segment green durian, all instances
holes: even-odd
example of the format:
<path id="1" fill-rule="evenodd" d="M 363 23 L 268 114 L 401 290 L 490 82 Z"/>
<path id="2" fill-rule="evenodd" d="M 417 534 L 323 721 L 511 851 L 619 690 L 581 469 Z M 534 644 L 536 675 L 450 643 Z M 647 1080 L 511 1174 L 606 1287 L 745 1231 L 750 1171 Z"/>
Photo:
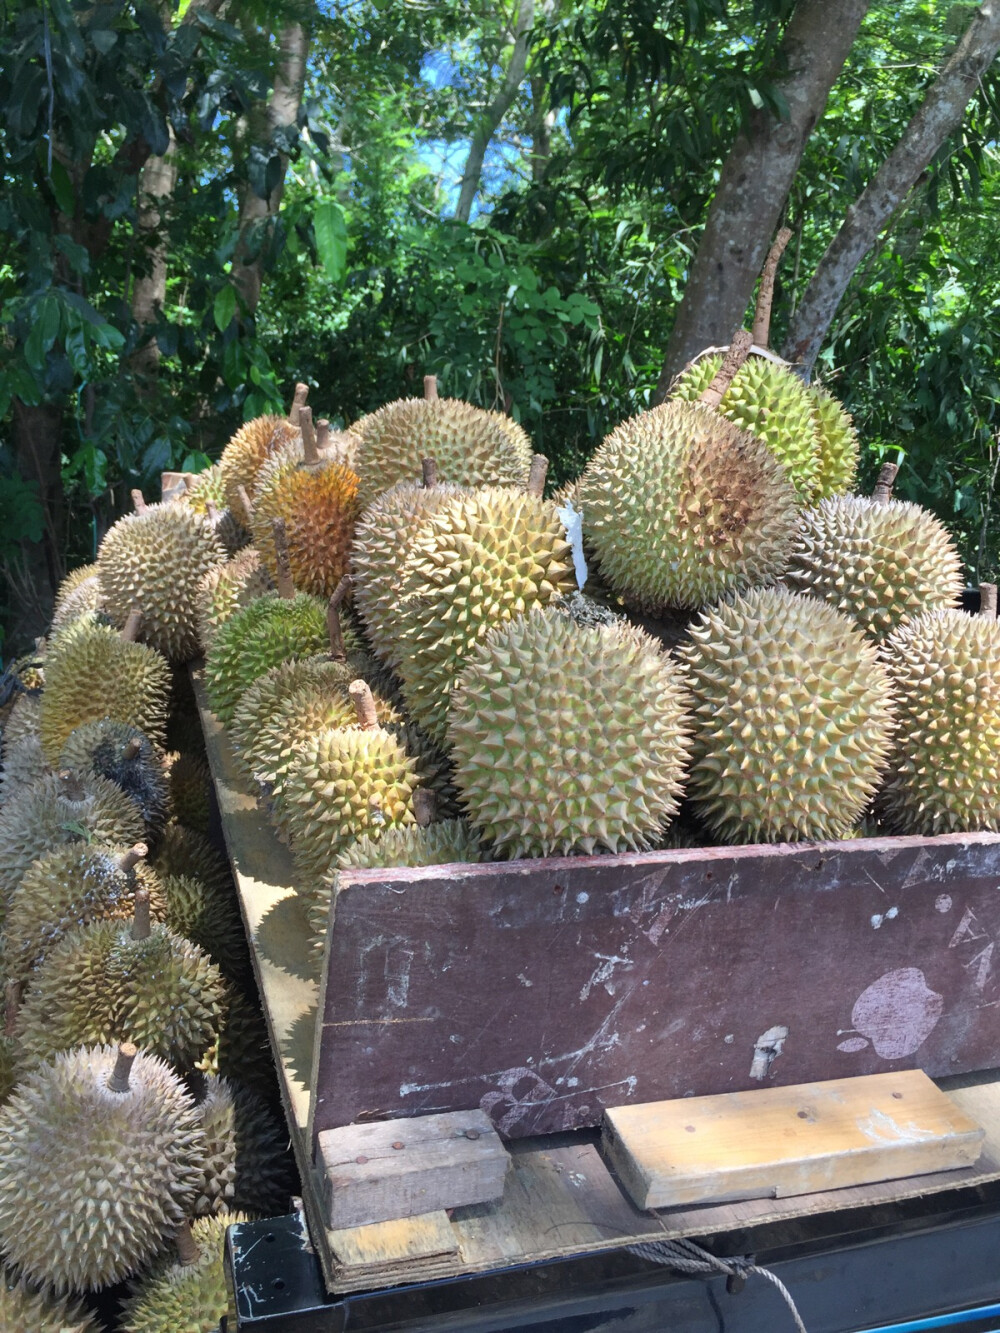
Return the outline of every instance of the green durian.
<path id="1" fill-rule="evenodd" d="M 236 899 L 231 890 L 221 893 L 195 877 L 168 875 L 161 880 L 165 905 L 164 918 L 166 925 L 177 934 L 199 946 L 216 964 L 224 976 L 242 980 L 249 976 L 250 968 L 246 936 Z"/>
<path id="2" fill-rule="evenodd" d="M 297 1185 L 294 1169 L 290 1168 L 287 1130 L 265 1102 L 248 1088 L 224 1078 L 208 1077 L 198 1109 L 205 1141 L 204 1171 L 201 1189 L 192 1209 L 199 1215 L 211 1215 L 235 1209 L 251 1211 L 267 1216 L 285 1214 Z"/>
<path id="3" fill-rule="evenodd" d="M 232 556 L 249 543 L 250 535 L 247 529 L 228 508 L 221 464 L 217 463 L 197 474 L 187 474 L 185 491 L 175 502 L 185 504 L 197 514 L 205 516 L 217 538 L 228 555 Z"/>
<path id="4" fill-rule="evenodd" d="M 211 819 L 213 786 L 211 774 L 207 760 L 203 755 L 189 752 L 181 753 L 173 752 L 164 757 L 168 784 L 171 814 L 182 824 L 203 834 L 208 834 Z"/>
<path id="5" fill-rule="evenodd" d="M 252 504 L 258 473 L 269 457 L 298 435 L 298 430 L 286 418 L 270 415 L 256 418 L 244 424 L 226 445 L 219 460 L 227 506 L 237 521 L 246 528 L 250 527 L 253 515 L 247 511 L 240 492 L 241 487 Z"/>
<path id="6" fill-rule="evenodd" d="M 80 616 L 103 610 L 103 600 L 98 573 L 97 563 L 81 566 L 67 575 L 60 584 L 55 600 L 50 634 L 55 634 Z"/>
<path id="7" fill-rule="evenodd" d="M 121 788 L 138 805 L 149 832 L 157 836 L 166 822 L 169 802 L 168 782 L 164 769 L 163 755 L 140 729 L 125 723 L 105 718 L 83 724 L 71 732 L 60 754 L 58 766 L 61 770 L 81 771 L 105 777 Z"/>
<path id="8" fill-rule="evenodd" d="M 13 1271 L 0 1266 L 0 1328 L 6 1333 L 100 1333 L 100 1327 L 94 1318 L 81 1304 L 49 1295 L 44 1289 L 34 1288 Z"/>
<path id="9" fill-rule="evenodd" d="M 230 1306 L 223 1264 L 225 1233 L 230 1226 L 250 1220 L 242 1213 L 222 1214 L 217 1216 L 197 1219 L 189 1229 L 199 1256 L 192 1262 L 161 1256 L 150 1271 L 132 1285 L 130 1295 L 123 1304 L 118 1325 L 119 1333 L 217 1333 Z"/>
<path id="10" fill-rule="evenodd" d="M 167 826 L 151 860 L 151 864 L 161 877 L 188 877 L 201 881 L 212 894 L 234 897 L 235 891 L 231 871 L 227 861 L 203 835 L 171 821 Z"/>
<path id="11" fill-rule="evenodd" d="M 814 381 L 806 386 L 819 438 L 819 457 L 817 477 L 817 492 L 822 498 L 846 494 L 855 486 L 860 448 L 857 433 L 850 416 L 842 406 L 822 385 Z"/>
<path id="12" fill-rule="evenodd" d="M 209 650 L 218 630 L 237 610 L 274 589 L 266 568 L 261 565 L 259 553 L 251 546 L 222 564 L 214 567 L 203 576 L 196 595 L 196 625 L 199 642 L 204 653 Z"/>
<path id="13" fill-rule="evenodd" d="M 220 1035 L 217 1064 L 219 1075 L 246 1085 L 270 1101 L 277 1097 L 276 1074 L 269 1038 L 256 992 L 252 1000 L 236 986 L 228 985 Z"/>

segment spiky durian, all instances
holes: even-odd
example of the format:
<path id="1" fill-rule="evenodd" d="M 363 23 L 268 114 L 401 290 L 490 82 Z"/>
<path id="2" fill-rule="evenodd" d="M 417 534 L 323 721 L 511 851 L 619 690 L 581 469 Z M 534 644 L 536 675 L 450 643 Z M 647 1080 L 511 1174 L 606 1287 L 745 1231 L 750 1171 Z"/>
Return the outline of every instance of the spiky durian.
<path id="1" fill-rule="evenodd" d="M 291 576 L 295 589 L 328 598 L 346 573 L 355 523 L 359 511 L 357 475 L 345 465 L 321 460 L 311 464 L 292 465 L 275 473 L 267 483 L 258 486 L 254 501 L 253 534 L 255 544 L 269 573 L 277 580 L 278 566 L 272 527 L 275 518 L 285 520 Z"/>
<path id="2" fill-rule="evenodd" d="M 363 506 L 394 483 L 419 479 L 424 457 L 435 459 L 440 480 L 467 486 L 526 486 L 531 462 L 531 447 L 527 435 L 512 418 L 453 399 L 413 399 L 399 399 L 360 419 L 350 429 L 361 438 L 356 467 L 360 480 L 360 495 Z"/>
<path id="3" fill-rule="evenodd" d="M 84 723 L 106 718 L 136 727 L 157 745 L 164 739 L 170 678 L 168 663 L 156 649 L 126 639 L 111 627 L 80 619 L 53 640 L 46 662 L 46 685 L 40 713 L 40 731 L 43 749 L 49 762 L 55 764 L 71 732 Z"/>
<path id="4" fill-rule="evenodd" d="M 449 692 L 471 648 L 496 622 L 507 620 L 537 604 L 543 605 L 574 586 L 570 545 L 554 506 L 534 496 L 496 487 L 446 501 L 422 523 L 408 550 L 394 621 L 400 674 L 407 706 L 415 721 L 438 743 L 444 740 Z"/>
<path id="5" fill-rule="evenodd" d="M 819 438 L 819 456 L 817 478 L 817 492 L 822 498 L 845 494 L 855 486 L 859 453 L 859 441 L 851 416 L 835 398 L 821 385 L 814 381 L 806 386 Z"/>
<path id="6" fill-rule="evenodd" d="M 885 659 L 894 688 L 899 727 L 887 782 L 878 804 L 891 828 L 898 833 L 932 835 L 945 832 L 1000 831 L 1000 623 L 994 617 L 968 615 L 955 608 L 924 612 L 894 631 L 885 642 Z"/>
<path id="7" fill-rule="evenodd" d="M 680 649 L 694 699 L 694 744 L 688 791 L 695 813 L 727 841 L 743 842 L 841 838 L 847 834 L 864 811 L 885 770 L 894 731 L 892 689 L 876 648 L 847 617 L 824 603 L 781 589 L 756 589 L 704 613 L 690 631 L 690 642 Z"/>
<path id="8" fill-rule="evenodd" d="M 162 878 L 162 889 L 165 902 L 164 920 L 171 930 L 198 945 L 216 964 L 224 976 L 245 979 L 249 974 L 249 961 L 246 938 L 236 901 L 231 892 L 221 893 L 195 877 L 169 875 Z"/>
<path id="9" fill-rule="evenodd" d="M 205 684 L 210 705 L 223 724 L 228 724 L 243 691 L 268 669 L 290 659 L 306 657 L 322 652 L 328 641 L 327 608 L 323 601 L 308 594 L 301 593 L 291 598 L 268 596 L 257 599 L 235 613 L 218 629 L 206 659 Z"/>
<path id="10" fill-rule="evenodd" d="M 0 1029 L 0 1107 L 7 1101 L 17 1081 L 20 1061 L 20 1047 L 16 1035 L 17 1015 L 22 995 L 22 985 L 7 975 L 5 962 L 0 957 L 0 999 L 3 1003 L 2 1025 Z M 0 1281 L 2 1281 L 2 1270 L 0 1270 Z"/>
<path id="11" fill-rule="evenodd" d="M 244 489 L 246 496 L 252 501 L 258 471 L 269 456 L 284 443 L 297 434 L 297 428 L 292 426 L 286 418 L 274 416 L 262 416 L 245 423 L 228 442 L 220 458 L 220 464 L 227 505 L 237 521 L 249 529 L 253 518 L 247 511 L 240 493 L 240 488 Z"/>
<path id="12" fill-rule="evenodd" d="M 916 504 L 857 496 L 843 496 L 824 500 L 815 508 L 802 513 L 797 541 L 783 581 L 796 591 L 820 598 L 852 618 L 871 636 L 879 639 L 924 610 L 955 605 L 963 586 L 961 559 L 953 541 L 939 519 Z"/>
<path id="13" fill-rule="evenodd" d="M 139 807 L 149 832 L 158 835 L 166 821 L 169 799 L 167 778 L 164 772 L 162 754 L 138 727 L 104 718 L 82 724 L 71 732 L 61 752 L 58 765 L 60 769 L 92 773 L 105 777 L 121 788 Z"/>
<path id="14" fill-rule="evenodd" d="M 132 609 L 139 608 L 142 614 L 141 636 L 146 643 L 158 649 L 172 662 L 183 663 L 197 655 L 196 599 L 199 583 L 208 570 L 226 560 L 227 553 L 212 530 L 211 522 L 182 504 L 151 504 L 119 519 L 107 533 L 98 552 L 99 575 L 106 608 L 116 624 L 124 625 Z"/>
<path id="15" fill-rule="evenodd" d="M 172 822 L 167 826 L 151 860 L 152 865 L 162 879 L 173 876 L 190 877 L 202 882 L 210 892 L 231 896 L 234 891 L 232 876 L 227 862 L 202 834 Z"/>
<path id="16" fill-rule="evenodd" d="M 0 1266 L 0 1327 L 7 1333 L 100 1333 L 100 1328 L 94 1317 L 80 1304 L 52 1296 L 44 1291 L 33 1287 L 13 1272 Z"/>
<path id="17" fill-rule="evenodd" d="M 251 1000 L 236 986 L 230 985 L 226 987 L 226 998 L 218 1049 L 218 1070 L 221 1075 L 246 1085 L 266 1097 L 276 1094 L 275 1069 L 268 1035 L 260 1005 L 255 998 Z"/>
<path id="18" fill-rule="evenodd" d="M 200 754 L 172 752 L 164 758 L 169 787 L 170 804 L 173 815 L 180 823 L 203 834 L 208 834 L 211 816 L 212 780 L 207 760 Z"/>
<path id="19" fill-rule="evenodd" d="M 9 1261 L 19 1266 L 28 1278 L 46 1284 L 59 1294 L 108 1286 L 134 1272 L 158 1251 L 165 1233 L 180 1223 L 199 1183 L 203 1140 L 194 1103 L 178 1079 L 161 1060 L 130 1047 L 85 1047 L 55 1057 L 54 1061 L 28 1072 L 0 1113 L 0 1241 Z"/>
<path id="20" fill-rule="evenodd" d="M 18 693 L 4 724 L 3 733 L 3 754 L 5 759 L 10 747 L 16 745 L 31 736 L 40 736 L 41 706 L 41 696 L 25 693 Z"/>
<path id="21" fill-rule="evenodd" d="M 33 732 L 24 735 L 14 743 L 8 743 L 4 746 L 3 767 L 0 773 L 0 804 L 8 799 L 11 794 L 51 772 L 43 752 L 39 735 Z"/>
<path id="22" fill-rule="evenodd" d="M 101 610 L 103 603 L 97 564 L 83 565 L 70 572 L 62 581 L 56 594 L 50 633 L 54 633 L 81 615 Z"/>
<path id="23" fill-rule="evenodd" d="M 186 486 L 184 492 L 173 502 L 187 505 L 196 513 L 206 517 L 213 531 L 228 555 L 233 555 L 248 544 L 250 537 L 248 530 L 240 523 L 227 506 L 224 482 L 220 463 L 217 463 L 197 474 L 185 474 Z"/>
<path id="24" fill-rule="evenodd" d="M 772 453 L 756 438 L 704 406 L 673 401 L 624 422 L 604 439 L 580 479 L 578 492 L 586 538 L 598 555 L 602 578 L 629 603 L 654 617 L 671 608 L 696 609 L 731 591 L 774 581 L 785 568 L 794 536 L 798 509 L 795 493 Z"/>
<path id="25" fill-rule="evenodd" d="M 99 921 L 70 933 L 52 947 L 34 973 L 18 1014 L 17 1032 L 25 1065 L 34 1065 L 76 1046 L 130 1040 L 184 1072 L 199 1066 L 213 1050 L 218 1040 L 224 997 L 220 972 L 200 948 L 159 924 L 151 925 L 138 904 L 134 922 Z"/>
<path id="26" fill-rule="evenodd" d="M 421 485 L 407 481 L 398 483 L 376 497 L 363 512 L 356 527 L 351 556 L 351 565 L 354 578 L 354 602 L 365 626 L 372 648 L 389 667 L 398 666 L 398 651 L 394 623 L 394 616 L 409 544 L 423 522 L 447 500 L 463 493 L 463 488 L 453 485 Z"/>
<path id="27" fill-rule="evenodd" d="M 223 1263 L 225 1234 L 229 1226 L 249 1220 L 243 1213 L 222 1213 L 217 1216 L 197 1219 L 189 1228 L 197 1258 L 160 1257 L 149 1272 L 132 1285 L 129 1297 L 123 1304 L 118 1328 L 120 1333 L 217 1333 L 230 1307 Z"/>
<path id="28" fill-rule="evenodd" d="M 364 834 L 338 854 L 329 873 L 310 886 L 307 896 L 307 914 L 311 931 L 310 946 L 315 958 L 321 958 L 326 945 L 331 900 L 336 896 L 340 872 L 352 868 L 405 867 L 476 862 L 481 859 L 482 851 L 479 836 L 466 820 L 449 819 L 424 826 L 412 825 L 401 828 L 389 828 L 380 833 Z"/>
<path id="29" fill-rule="evenodd" d="M 144 825 L 140 811 L 133 801 L 113 783 L 101 777 L 51 774 L 37 780 L 9 799 L 0 810 L 0 897 L 8 899 L 33 861 L 47 852 L 64 844 L 91 841 L 99 843 L 132 845 L 143 837 Z"/>
<path id="30" fill-rule="evenodd" d="M 205 1140 L 204 1172 L 201 1190 L 192 1210 L 199 1215 L 215 1214 L 232 1209 L 252 1210 L 266 1216 L 285 1213 L 295 1186 L 294 1173 L 289 1169 L 287 1133 L 264 1100 L 237 1082 L 210 1076 L 198 1108 Z"/>
<path id="31" fill-rule="evenodd" d="M 11 897 L 6 926 L 6 947 L 8 963 L 13 975 L 24 976 L 42 961 L 46 953 L 67 934 L 93 922 L 131 920 L 135 910 L 135 893 L 141 889 L 148 894 L 152 918 L 159 921 L 166 917 L 166 900 L 160 877 L 143 861 L 144 845 L 126 849 L 79 842 L 49 851 L 29 865 Z"/>
<path id="32" fill-rule="evenodd" d="M 644 849 L 654 844 L 676 811 L 688 749 L 688 700 L 679 668 L 650 637 L 628 625 L 582 627 L 557 609 L 537 609 L 491 631 L 470 653 L 453 689 L 448 729 L 458 788 L 472 821 L 500 852 L 514 857 Z"/>
<path id="33" fill-rule="evenodd" d="M 266 569 L 261 565 L 259 552 L 252 547 L 244 550 L 225 563 L 215 567 L 205 574 L 199 585 L 196 601 L 196 622 L 199 641 L 203 650 L 207 652 L 219 627 L 239 609 L 271 590 L 273 585 Z"/>

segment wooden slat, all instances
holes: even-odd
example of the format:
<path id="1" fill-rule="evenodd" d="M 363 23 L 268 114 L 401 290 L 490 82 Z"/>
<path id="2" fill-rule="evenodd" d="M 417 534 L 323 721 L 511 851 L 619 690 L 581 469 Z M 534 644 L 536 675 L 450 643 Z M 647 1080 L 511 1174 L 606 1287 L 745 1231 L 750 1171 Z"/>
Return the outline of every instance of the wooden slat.
<path id="1" fill-rule="evenodd" d="M 631 1199 L 642 1210 L 756 1198 L 781 1198 L 972 1166 L 980 1154 L 984 1131 L 920 1070 L 614 1108 L 606 1113 L 603 1135 L 604 1150 Z"/>

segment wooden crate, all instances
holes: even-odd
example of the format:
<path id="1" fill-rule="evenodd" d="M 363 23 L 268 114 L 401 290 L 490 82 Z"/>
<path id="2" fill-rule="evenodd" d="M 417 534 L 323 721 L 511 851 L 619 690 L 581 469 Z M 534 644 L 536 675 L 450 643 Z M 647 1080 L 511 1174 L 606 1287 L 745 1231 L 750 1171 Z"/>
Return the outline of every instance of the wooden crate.
<path id="1" fill-rule="evenodd" d="M 653 1238 L 692 1236 L 830 1210 L 846 1210 L 1000 1179 L 1000 1083 L 991 1078 L 948 1079 L 957 1103 L 987 1130 L 983 1155 L 971 1168 L 817 1194 L 643 1213 L 625 1197 L 598 1151 L 596 1127 L 605 1107 L 918 1067 L 937 1078 L 1000 1066 L 1000 993 L 992 953 L 1000 928 L 1000 835 L 883 839 L 816 845 L 732 848 L 397 871 L 359 871 L 344 877 L 321 978 L 310 959 L 304 910 L 293 888 L 293 864 L 236 776 L 225 734 L 208 710 L 195 672 L 209 756 L 300 1170 L 309 1226 L 330 1290 L 345 1291 L 585 1253 Z M 502 1201 L 334 1232 L 326 1227 L 314 1154 L 318 1134 L 350 1123 L 478 1108 L 510 1139 L 512 1164 Z"/>

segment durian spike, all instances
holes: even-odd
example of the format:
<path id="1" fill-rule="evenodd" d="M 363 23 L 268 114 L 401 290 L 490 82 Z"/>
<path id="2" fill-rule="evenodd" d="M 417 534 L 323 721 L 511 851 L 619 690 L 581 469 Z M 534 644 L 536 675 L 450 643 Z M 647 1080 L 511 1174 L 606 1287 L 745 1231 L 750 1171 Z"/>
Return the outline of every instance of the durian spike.
<path id="1" fill-rule="evenodd" d="M 142 623 L 142 611 L 140 607 L 134 605 L 129 612 L 120 636 L 124 642 L 136 642 L 141 631 Z"/>
<path id="2" fill-rule="evenodd" d="M 147 889 L 141 888 L 134 893 L 134 916 L 131 934 L 132 940 L 137 941 L 149 938 L 151 933 L 150 897 Z"/>
<path id="3" fill-rule="evenodd" d="M 84 801 L 86 794 L 86 790 L 83 784 L 81 776 L 68 770 L 62 770 L 59 774 L 62 792 L 65 799 L 75 803 Z"/>
<path id="4" fill-rule="evenodd" d="M 427 788 L 419 788 L 413 793 L 412 800 L 413 812 L 417 826 L 423 828 L 427 827 L 433 823 L 436 815 L 436 798 L 434 792 Z"/>
<path id="5" fill-rule="evenodd" d="M 340 581 L 329 599 L 327 611 L 327 627 L 331 658 L 336 661 L 346 661 L 347 657 L 339 611 L 340 607 L 350 592 L 352 581 L 350 575 L 346 575 Z"/>
<path id="6" fill-rule="evenodd" d="M 438 482 L 438 469 L 436 460 L 431 457 L 426 457 L 421 459 L 422 479 L 422 484 L 425 489 L 433 488 Z"/>
<path id="7" fill-rule="evenodd" d="M 130 1090 L 129 1079 L 132 1065 L 138 1053 L 137 1047 L 132 1042 L 124 1042 L 119 1045 L 115 1067 L 108 1079 L 107 1086 L 109 1090 L 122 1095 Z"/>
<path id="8" fill-rule="evenodd" d="M 979 583 L 980 605 L 979 615 L 988 619 L 996 619 L 997 615 L 998 592 L 997 585 L 992 583 Z"/>
<path id="9" fill-rule="evenodd" d="M 371 730 L 377 728 L 378 724 L 375 702 L 370 688 L 364 680 L 356 679 L 349 686 L 349 693 L 355 708 L 360 729 L 365 730 Z"/>
<path id="10" fill-rule="evenodd" d="M 177 1252 L 179 1266 L 190 1266 L 197 1263 L 201 1256 L 201 1252 L 193 1234 L 190 1222 L 186 1219 L 176 1230 L 174 1234 L 174 1240 Z"/>
<path id="11" fill-rule="evenodd" d="M 129 762 L 135 760 L 140 755 L 142 742 L 139 737 L 134 737 L 127 742 L 122 753 L 122 761 Z"/>
<path id="12" fill-rule="evenodd" d="M 436 375 L 425 375 L 423 380 L 424 388 L 424 398 L 428 401 L 438 400 L 438 392 L 437 379 Z"/>
<path id="13" fill-rule="evenodd" d="M 317 449 L 321 452 L 328 446 L 330 434 L 330 422 L 326 419 L 321 419 L 316 422 L 316 437 Z"/>
<path id="14" fill-rule="evenodd" d="M 210 521 L 214 523 L 217 519 L 218 515 L 218 510 L 214 501 L 209 498 L 206 502 L 206 514 Z"/>
<path id="15" fill-rule="evenodd" d="M 753 344 L 753 335 L 745 329 L 738 329 L 734 333 L 718 373 L 697 400 L 701 405 L 714 409 L 718 406 L 736 374 L 745 361 Z"/>
<path id="16" fill-rule="evenodd" d="M 319 462 L 316 433 L 312 418 L 312 409 L 307 406 L 301 406 L 299 413 L 299 424 L 302 435 L 304 461 L 306 465 L 312 465 Z"/>
<path id="17" fill-rule="evenodd" d="M 528 481 L 526 488 L 526 494 L 540 499 L 543 494 L 549 464 L 548 460 L 544 455 L 536 453 L 532 455 Z"/>
<path id="18" fill-rule="evenodd" d="M 244 485 L 241 484 L 237 486 L 237 494 L 249 520 L 252 521 L 254 509 L 253 504 L 248 494 Z"/>
<path id="19" fill-rule="evenodd" d="M 378 794 L 373 794 L 369 799 L 369 816 L 372 829 L 384 829 L 386 825 L 386 820 L 382 797 Z"/>
<path id="20" fill-rule="evenodd" d="M 144 499 L 143 492 L 137 488 L 131 490 L 131 497 L 136 513 L 141 514 L 145 513 L 148 507 Z"/>
<path id="21" fill-rule="evenodd" d="M 116 862 L 119 869 L 126 874 L 132 871 L 137 864 L 148 856 L 148 848 L 146 844 L 141 842 L 135 844 L 125 852 L 116 857 Z"/>
<path id="22" fill-rule="evenodd" d="M 306 384 L 299 382 L 296 385 L 288 415 L 289 422 L 294 426 L 298 426 L 300 418 L 300 410 L 305 404 L 308 398 L 309 388 Z"/>
<path id="23" fill-rule="evenodd" d="M 899 468 L 895 463 L 887 462 L 882 465 L 876 484 L 873 490 L 871 498 L 874 503 L 885 504 L 892 498 L 893 487 Z"/>
<path id="24" fill-rule="evenodd" d="M 8 1037 L 14 1036 L 16 1030 L 18 1013 L 21 1002 L 24 981 L 12 979 L 7 981 L 5 988 L 4 1007 L 4 1034 Z"/>
<path id="25" fill-rule="evenodd" d="M 755 311 L 752 336 L 754 345 L 764 349 L 768 347 L 774 288 L 777 270 L 783 253 L 792 235 L 792 230 L 784 226 L 779 231 L 770 249 L 762 271 Z"/>
<path id="26" fill-rule="evenodd" d="M 272 522 L 272 529 L 277 567 L 276 580 L 278 592 L 280 597 L 287 600 L 293 599 L 295 595 L 294 585 L 292 579 L 286 524 L 284 518 L 275 518 Z"/>

